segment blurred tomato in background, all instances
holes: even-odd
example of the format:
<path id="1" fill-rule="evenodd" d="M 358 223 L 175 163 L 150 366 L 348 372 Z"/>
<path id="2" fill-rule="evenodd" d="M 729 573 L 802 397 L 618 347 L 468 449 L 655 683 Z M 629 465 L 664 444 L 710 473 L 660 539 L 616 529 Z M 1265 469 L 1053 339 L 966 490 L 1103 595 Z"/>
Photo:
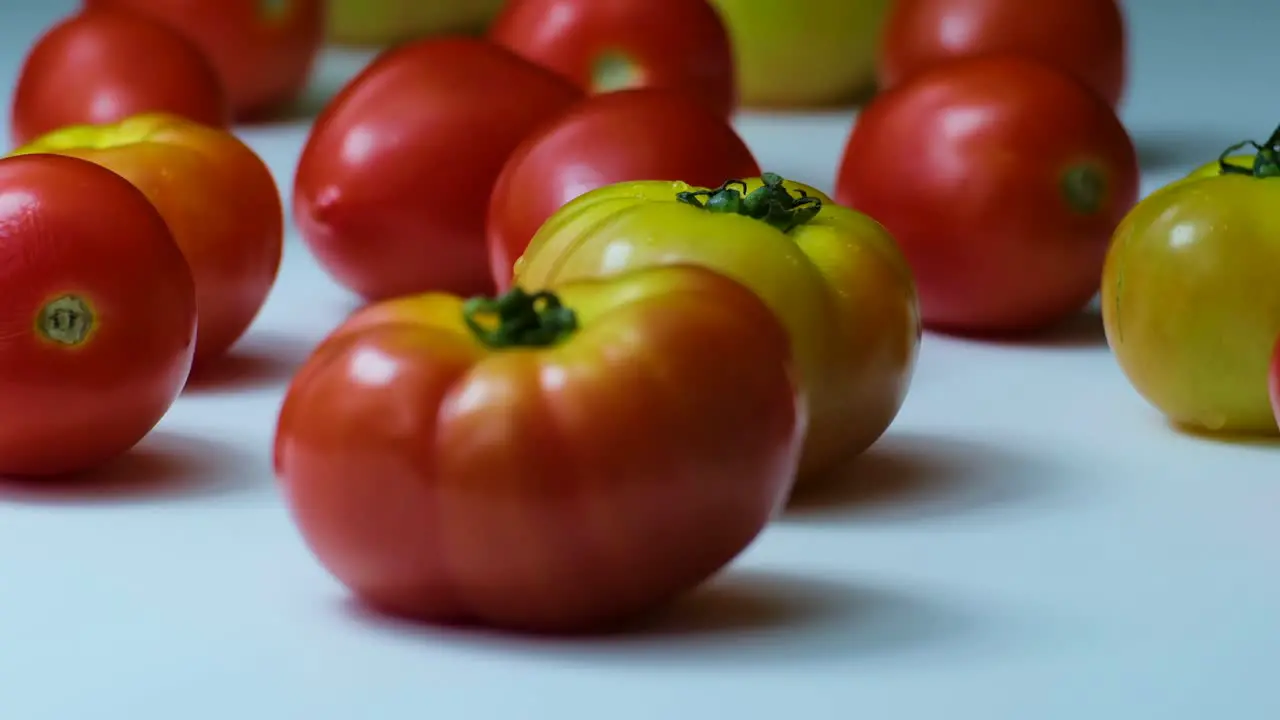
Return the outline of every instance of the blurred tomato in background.
<path id="1" fill-rule="evenodd" d="M 1017 54 L 1043 61 L 1078 78 L 1115 106 L 1122 97 L 1126 79 L 1126 40 L 1124 16 L 1116 0 L 894 0 L 884 36 L 878 76 L 882 90 L 895 86 L 913 74 L 948 61 L 971 56 L 1000 53 Z"/>
<path id="2" fill-rule="evenodd" d="M 458 33 L 481 34 L 503 6 L 507 0 L 327 0 L 325 4 L 327 13 L 326 36 L 330 42 L 341 45 L 362 46 L 386 46 L 433 35 Z"/>
<path id="3" fill-rule="evenodd" d="M 740 103 L 748 107 L 809 107 L 850 104 L 874 88 L 876 54 L 881 30 L 890 0 L 810 0 L 803 2 L 748 0 L 713 0 L 729 32 L 734 51 Z"/>
<path id="4" fill-rule="evenodd" d="M 736 107 L 734 60 L 728 36 L 716 10 L 705 0 L 508 0 L 490 32 L 490 38 L 527 59 L 567 76 L 590 94 L 640 87 L 652 87 L 685 91 L 727 117 Z"/>
<path id="5" fill-rule="evenodd" d="M 207 124 L 221 126 L 231 122 L 230 106 L 221 82 L 205 55 L 194 45 L 164 25 L 134 14 L 99 10 L 72 15 L 51 27 L 28 52 L 16 81 L 11 110 L 11 140 L 16 146 L 64 125 L 117 122 L 140 112 L 166 111 Z"/>
<path id="6" fill-rule="evenodd" d="M 86 9 L 117 9 L 135 11 L 166 23 L 190 39 L 208 55 L 226 88 L 236 116 L 243 119 L 267 115 L 293 100 L 305 86 L 322 43 L 325 17 L 324 0 L 85 0 Z"/>

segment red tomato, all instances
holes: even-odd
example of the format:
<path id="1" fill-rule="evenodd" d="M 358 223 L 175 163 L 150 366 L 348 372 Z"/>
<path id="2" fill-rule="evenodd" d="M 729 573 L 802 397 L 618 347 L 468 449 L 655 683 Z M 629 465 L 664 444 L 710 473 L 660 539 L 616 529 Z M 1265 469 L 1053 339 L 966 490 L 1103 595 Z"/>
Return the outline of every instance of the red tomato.
<path id="1" fill-rule="evenodd" d="M 191 267 L 196 283 L 200 327 L 195 352 L 196 370 L 221 355 L 243 335 L 264 304 L 276 278 L 282 254 L 283 212 L 279 194 L 271 173 L 261 159 L 228 130 L 213 128 L 169 114 L 138 115 L 115 125 L 66 127 L 38 138 L 15 153 L 55 153 L 87 159 L 117 172 L 144 192 L 165 219 Z"/>
<path id="2" fill-rule="evenodd" d="M 125 9 L 142 13 L 168 24 L 198 45 L 211 60 L 227 91 L 235 114 L 240 117 L 257 117 L 268 113 L 291 101 L 302 91 L 309 79 L 313 63 L 322 45 L 324 32 L 324 0 L 85 0 L 85 8 Z"/>
<path id="3" fill-rule="evenodd" d="M 750 150 L 729 123 L 685 95 L 661 90 L 644 89 L 610 93 L 589 98 L 560 118 L 532 135 L 512 154 L 498 180 L 491 199 L 488 224 L 489 249 L 495 280 L 500 290 L 510 287 L 513 265 L 542 224 L 564 204 L 590 190 L 620 182 L 639 180 L 680 180 L 696 186 L 717 187 L 727 179 L 758 176 L 761 172 Z"/>
<path id="4" fill-rule="evenodd" d="M 161 419 L 184 386 L 192 361 L 196 323 L 195 291 L 192 276 L 162 217 L 142 193 L 117 174 L 84 160 L 49 155 L 0 158 L 0 286 L 5 290 L 0 308 L 0 475 L 51 475 L 88 470 L 129 450 Z"/>
<path id="5" fill-rule="evenodd" d="M 883 90 L 898 84 L 917 72 L 957 58 L 996 54 L 1017 54 L 1037 59 L 1072 74 L 1103 96 L 1114 107 L 1121 101 L 1126 80 L 1126 32 L 1124 15 L 1116 0 L 894 0 L 881 43 L 880 85 Z"/>
<path id="6" fill-rule="evenodd" d="M 427 39 L 387 52 L 356 77 L 320 115 L 302 152 L 295 179 L 294 214 L 304 239 L 326 270 L 339 282 L 370 301 L 434 289 L 466 295 L 493 291 L 485 234 L 485 216 L 493 186 L 508 156 L 533 129 L 570 107 L 582 94 L 567 81 L 496 46 L 476 39 Z"/>
<path id="7" fill-rule="evenodd" d="M 875 98 L 860 114 L 846 146 L 837 179 L 836 200 L 873 216 L 896 237 L 916 274 L 925 326 L 949 332 L 1004 333 L 1041 329 L 1078 311 L 1098 290 L 1111 234 L 1138 197 L 1139 172 L 1134 145 L 1112 109 L 1100 98 L 1068 75 L 1036 62 L 1011 56 L 962 60 L 930 70 Z"/>
<path id="8" fill-rule="evenodd" d="M 99 11 L 73 16 L 54 26 L 37 41 L 23 63 L 14 92 L 11 124 L 12 142 L 17 146 L 58 127 L 84 123 L 111 123 L 142 112 L 166 111 L 210 125 L 226 126 L 231 117 L 226 94 L 212 66 L 200 50 L 164 25 L 129 14 Z"/>
<path id="9" fill-rule="evenodd" d="M 589 92 L 598 93 L 636 87 L 659 87 L 686 91 L 726 117 L 732 114 L 736 105 L 735 65 L 728 34 L 714 6 L 702 0 L 509 0 L 490 29 L 490 39 L 535 62 L 561 73 Z"/>
<path id="10" fill-rule="evenodd" d="M 364 600 L 378 609 L 435 621 L 475 622 L 536 632 L 595 629 L 661 604 L 720 570 L 750 544 L 788 497 L 806 424 L 803 402 L 793 379 L 786 330 L 753 292 L 713 271 L 689 266 L 669 266 L 562 285 L 554 294 L 513 291 L 492 302 L 431 293 L 370 306 L 329 337 L 295 376 L 280 410 L 274 464 L 300 531 L 323 565 Z"/>
<path id="11" fill-rule="evenodd" d="M 1280 424 L 1280 340 L 1278 340 L 1272 354 L 1269 370 L 1268 382 L 1270 399 L 1278 427 Z"/>

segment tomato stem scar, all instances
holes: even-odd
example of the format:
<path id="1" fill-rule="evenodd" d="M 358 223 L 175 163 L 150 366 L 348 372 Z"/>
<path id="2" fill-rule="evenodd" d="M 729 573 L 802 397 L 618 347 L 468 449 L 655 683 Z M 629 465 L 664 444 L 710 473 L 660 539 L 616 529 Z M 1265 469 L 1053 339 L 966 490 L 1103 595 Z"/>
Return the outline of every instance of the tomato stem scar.
<path id="1" fill-rule="evenodd" d="M 1098 169 L 1088 165 L 1078 165 L 1068 169 L 1062 176 L 1061 181 L 1062 192 L 1071 208 L 1078 213 L 1088 215 L 1094 214 L 1100 210 L 1106 193 L 1106 184 L 1104 176 Z"/>
<path id="2" fill-rule="evenodd" d="M 77 345 L 83 342 L 94 328 L 95 317 L 89 305 L 82 299 L 74 295 L 65 295 L 51 301 L 42 307 L 37 318 L 37 328 L 43 337 L 62 345 Z"/>
<path id="3" fill-rule="evenodd" d="M 1280 126 L 1278 126 L 1267 141 L 1261 144 L 1251 140 L 1247 140 L 1234 144 L 1222 152 L 1218 159 L 1221 174 L 1236 174 L 1247 175 L 1258 178 L 1280 177 Z M 1228 157 L 1247 147 L 1257 150 L 1252 167 L 1242 167 L 1228 162 Z"/>
<path id="4" fill-rule="evenodd" d="M 762 173 L 761 178 L 763 185 L 746 195 L 746 183 L 742 180 L 728 180 L 717 188 L 709 190 L 686 191 L 676 194 L 677 201 L 713 212 L 744 215 L 762 221 L 783 232 L 787 232 L 809 221 L 821 211 L 822 203 L 819 198 L 808 196 L 802 189 L 796 188 L 794 197 L 784 185 L 784 179 L 775 173 Z"/>
<path id="5" fill-rule="evenodd" d="M 549 291 L 530 293 L 516 287 L 496 297 L 477 296 L 465 301 L 462 309 L 464 322 L 479 341 L 490 348 L 533 347 L 545 347 L 555 344 L 576 330 L 578 326 L 576 314 L 571 309 L 564 306 L 558 296 Z M 482 323 L 482 318 L 496 318 L 496 325 Z"/>
<path id="6" fill-rule="evenodd" d="M 639 69 L 633 61 L 624 54 L 617 52 L 606 52 L 595 59 L 592 65 L 592 90 L 597 93 L 602 93 L 628 89 L 642 84 L 643 78 Z"/>

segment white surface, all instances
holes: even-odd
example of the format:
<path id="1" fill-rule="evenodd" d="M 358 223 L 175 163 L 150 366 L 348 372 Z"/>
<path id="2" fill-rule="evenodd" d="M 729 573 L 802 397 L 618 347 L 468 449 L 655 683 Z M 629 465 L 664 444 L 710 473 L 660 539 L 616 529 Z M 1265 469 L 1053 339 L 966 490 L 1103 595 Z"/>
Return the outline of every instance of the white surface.
<path id="1" fill-rule="evenodd" d="M 965 718 L 1028 720 L 1248 720 L 1280 717 L 1274 670 L 1280 666 L 1280 589 L 1275 560 L 1280 540 L 1280 449 L 1221 444 L 1176 435 L 1131 391 L 1090 323 L 1073 337 L 1002 347 L 926 336 L 916 382 L 899 421 L 857 467 L 865 490 L 791 511 L 710 590 L 677 610 L 667 628 L 640 637 L 554 643 L 430 630 L 361 617 L 306 552 L 279 501 L 269 473 L 269 437 L 288 370 L 352 305 L 322 274 L 294 239 L 269 306 L 235 353 L 246 376 L 185 394 L 152 437 L 114 471 L 120 486 L 97 497 L 0 491 L 0 716 L 8 720 L 303 720 L 380 718 L 622 720 L 779 717 L 902 720 Z M 1220 3 L 1212 15 L 1203 0 L 1134 0 L 1130 5 L 1134 52 L 1132 92 L 1124 114 L 1148 164 L 1145 191 L 1239 138 L 1266 136 L 1274 125 L 1277 4 Z M 767 168 L 828 188 L 849 118 L 844 114 L 790 119 L 743 118 L 741 128 Z M 0 75 L 11 78 L 32 35 L 70 5 L 65 1 L 18 9 L 5 0 Z M 304 125 L 243 130 L 243 134 L 272 164 L 287 195 Z"/>

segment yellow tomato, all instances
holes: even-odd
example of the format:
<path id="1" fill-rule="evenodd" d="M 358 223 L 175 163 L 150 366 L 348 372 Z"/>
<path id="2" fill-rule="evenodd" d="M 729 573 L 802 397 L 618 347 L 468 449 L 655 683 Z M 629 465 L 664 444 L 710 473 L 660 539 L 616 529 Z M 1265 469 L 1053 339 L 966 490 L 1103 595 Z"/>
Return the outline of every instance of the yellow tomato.
<path id="1" fill-rule="evenodd" d="M 478 32 L 484 29 L 500 10 L 504 0 L 326 0 L 327 17 L 326 32 L 328 39 L 336 44 L 356 46 L 385 46 L 433 35 Z"/>
<path id="2" fill-rule="evenodd" d="M 1218 176 L 1222 174 L 1222 165 L 1220 160 L 1215 159 L 1198 167 L 1186 176 L 1183 180 L 1192 180 L 1202 178 Z M 1251 169 L 1254 161 L 1254 155 L 1232 155 L 1225 158 L 1227 164 L 1245 169 Z"/>
<path id="3" fill-rule="evenodd" d="M 1176 424 L 1193 430 L 1242 434 L 1275 433 L 1278 428 L 1268 398 L 1268 365 L 1280 325 L 1280 178 L 1208 171 L 1162 188 L 1139 203 L 1118 226 L 1105 267 L 1102 288 L 1103 315 L 1108 341 L 1123 371 L 1138 392 Z"/>
<path id="4" fill-rule="evenodd" d="M 542 227 L 515 268 L 515 283 L 525 287 L 552 287 L 570 280 L 608 275 L 638 267 L 677 263 L 701 264 L 745 284 L 764 300 L 788 328 L 809 405 L 810 421 L 800 472 L 802 481 L 869 447 L 886 430 L 902 406 L 914 369 L 921 333 L 918 299 L 912 273 L 892 236 L 871 218 L 839 205 L 814 188 L 768 175 L 712 190 L 692 187 L 682 182 L 648 181 L 616 184 L 592 191 L 567 204 Z M 725 372 L 733 372 L 734 358 L 725 358 Z"/>
<path id="5" fill-rule="evenodd" d="M 746 107 L 814 107 L 852 102 L 874 87 L 876 55 L 890 0 L 811 0 L 801 5 L 783 0 L 714 0 L 731 39 L 736 60 L 740 102 Z"/>

